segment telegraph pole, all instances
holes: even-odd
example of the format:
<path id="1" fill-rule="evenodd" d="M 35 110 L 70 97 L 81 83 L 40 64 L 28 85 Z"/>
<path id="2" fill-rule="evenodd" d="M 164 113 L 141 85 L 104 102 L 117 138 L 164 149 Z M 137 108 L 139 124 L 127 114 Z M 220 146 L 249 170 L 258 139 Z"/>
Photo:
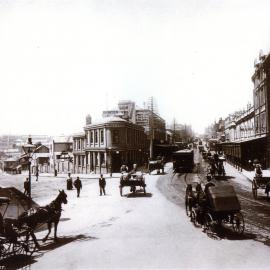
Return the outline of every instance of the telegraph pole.
<path id="1" fill-rule="evenodd" d="M 154 117 L 153 113 L 154 115 L 153 109 L 154 111 L 153 104 L 153 97 L 151 97 L 150 100 L 150 114 L 151 112 L 150 121 L 150 157 L 152 160 L 153 156 L 153 148 L 154 132 Z"/>

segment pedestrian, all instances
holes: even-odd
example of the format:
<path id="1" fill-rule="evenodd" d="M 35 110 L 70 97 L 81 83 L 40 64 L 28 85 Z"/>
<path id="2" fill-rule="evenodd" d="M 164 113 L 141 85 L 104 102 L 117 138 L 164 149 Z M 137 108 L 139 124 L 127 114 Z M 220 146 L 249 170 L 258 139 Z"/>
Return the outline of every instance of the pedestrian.
<path id="1" fill-rule="evenodd" d="M 79 178 L 78 176 L 77 178 L 74 182 L 74 185 L 77 190 L 77 197 L 81 196 L 80 195 L 80 192 L 82 188 L 82 183 L 80 179 Z"/>
<path id="2" fill-rule="evenodd" d="M 30 194 L 30 183 L 28 178 L 26 178 L 26 180 L 24 182 L 24 195 L 29 196 Z"/>
<path id="3" fill-rule="evenodd" d="M 38 167 L 36 170 L 36 181 L 38 181 L 39 173 Z"/>
<path id="4" fill-rule="evenodd" d="M 68 173 L 68 177 L 66 181 L 67 183 L 67 190 L 72 190 L 73 184 L 72 178 L 70 173 Z"/>
<path id="5" fill-rule="evenodd" d="M 100 194 L 101 197 L 103 192 L 104 195 L 106 195 L 105 189 L 106 183 L 106 181 L 104 177 L 103 178 L 103 174 L 101 174 L 99 180 Z"/>

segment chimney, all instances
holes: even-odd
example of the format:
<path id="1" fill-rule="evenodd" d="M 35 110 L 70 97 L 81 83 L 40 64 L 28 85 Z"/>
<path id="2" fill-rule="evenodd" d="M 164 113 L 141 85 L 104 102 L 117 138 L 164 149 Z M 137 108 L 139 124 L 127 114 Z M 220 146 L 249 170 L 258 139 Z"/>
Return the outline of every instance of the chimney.
<path id="1" fill-rule="evenodd" d="M 86 117 L 86 125 L 91 125 L 92 121 L 91 115 L 89 113 Z"/>

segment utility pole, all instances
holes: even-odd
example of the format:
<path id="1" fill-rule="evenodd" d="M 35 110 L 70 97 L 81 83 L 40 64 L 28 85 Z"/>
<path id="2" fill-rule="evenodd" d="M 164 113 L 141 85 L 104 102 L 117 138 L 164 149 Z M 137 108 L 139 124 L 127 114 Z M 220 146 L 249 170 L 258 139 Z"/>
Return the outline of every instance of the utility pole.
<path id="1" fill-rule="evenodd" d="M 153 149 L 154 133 L 154 117 L 153 113 L 154 115 L 153 109 L 154 111 L 153 104 L 153 97 L 151 97 L 150 100 L 150 122 L 149 120 L 150 124 L 150 131 L 149 129 L 150 133 L 150 157 L 152 160 L 153 156 Z"/>
<path id="2" fill-rule="evenodd" d="M 175 140 L 176 134 L 175 135 L 176 131 L 176 128 L 175 130 L 176 121 L 174 117 L 173 122 L 173 142 L 172 140 L 173 144 L 175 144 Z"/>

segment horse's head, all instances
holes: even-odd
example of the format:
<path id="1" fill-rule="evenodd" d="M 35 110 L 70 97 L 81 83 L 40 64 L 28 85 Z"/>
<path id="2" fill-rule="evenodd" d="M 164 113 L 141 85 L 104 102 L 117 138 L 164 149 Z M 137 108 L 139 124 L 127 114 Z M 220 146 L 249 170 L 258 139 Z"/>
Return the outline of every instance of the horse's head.
<path id="1" fill-rule="evenodd" d="M 62 190 L 60 191 L 59 189 L 59 193 L 57 199 L 62 203 L 67 204 L 67 195 L 64 190 Z"/>

